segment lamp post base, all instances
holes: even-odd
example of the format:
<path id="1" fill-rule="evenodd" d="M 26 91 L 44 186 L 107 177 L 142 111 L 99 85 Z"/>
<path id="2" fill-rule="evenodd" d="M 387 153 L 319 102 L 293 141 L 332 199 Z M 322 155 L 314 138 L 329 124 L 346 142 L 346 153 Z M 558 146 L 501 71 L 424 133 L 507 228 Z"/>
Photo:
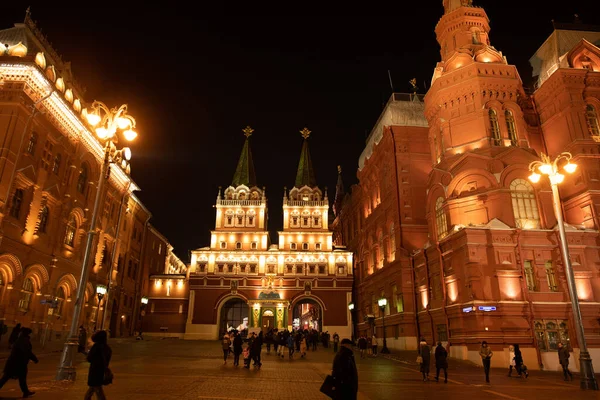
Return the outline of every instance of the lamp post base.
<path id="1" fill-rule="evenodd" d="M 387 342 L 385 337 L 383 341 L 383 346 L 381 352 L 383 354 L 390 354 L 390 352 L 387 346 Z"/>
<path id="2" fill-rule="evenodd" d="M 56 380 L 62 380 L 75 381 L 76 377 L 76 369 L 74 365 L 75 357 L 77 353 L 79 342 L 78 336 L 71 336 L 66 341 L 62 356 L 60 365 L 57 372 Z"/>
<path id="3" fill-rule="evenodd" d="M 589 352 L 580 352 L 580 368 L 581 378 L 580 385 L 581 389 L 590 390 L 599 390 L 598 383 L 595 377 L 591 358 Z"/>

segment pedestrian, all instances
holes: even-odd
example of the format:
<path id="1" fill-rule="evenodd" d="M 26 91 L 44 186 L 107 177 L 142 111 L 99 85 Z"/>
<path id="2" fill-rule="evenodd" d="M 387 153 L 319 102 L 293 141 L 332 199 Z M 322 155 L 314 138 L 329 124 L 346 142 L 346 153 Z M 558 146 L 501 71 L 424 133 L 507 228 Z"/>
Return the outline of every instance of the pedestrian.
<path id="1" fill-rule="evenodd" d="M 79 328 L 78 345 L 78 352 L 85 354 L 86 354 L 87 336 L 87 332 L 83 325 L 82 324 Z"/>
<path id="2" fill-rule="evenodd" d="M 23 393 L 23 397 L 26 398 L 32 396 L 35 392 L 29 391 L 26 380 L 28 371 L 27 366 L 30 360 L 37 364 L 38 360 L 34 353 L 32 351 L 32 346 L 30 338 L 32 331 L 30 328 L 21 328 L 19 323 L 19 336 L 13 344 L 12 347 L 11 352 L 6 362 L 3 375 L 0 379 L 0 388 L 2 388 L 9 379 L 18 379 L 20 388 Z"/>
<path id="3" fill-rule="evenodd" d="M 295 343 L 294 338 L 292 334 L 291 333 L 288 337 L 287 341 L 287 345 L 289 352 L 289 359 L 291 359 L 293 358 L 294 350 Z"/>
<path id="4" fill-rule="evenodd" d="M 523 375 L 526 379 L 528 376 L 527 368 L 524 363 L 523 360 L 522 354 L 521 352 L 518 344 L 513 345 L 515 357 L 514 358 L 515 362 L 515 366 L 519 377 L 523 377 Z"/>
<path id="5" fill-rule="evenodd" d="M 8 343 L 9 345 L 9 349 L 11 349 L 13 345 L 16 341 L 18 339 L 21 328 L 21 324 L 19 323 L 17 323 L 13 328 L 9 337 Z"/>
<path id="6" fill-rule="evenodd" d="M 338 334 L 336 333 L 338 332 L 334 332 L 333 339 L 333 349 L 334 353 L 337 353 L 338 351 L 338 347 L 340 339 Z"/>
<path id="7" fill-rule="evenodd" d="M 300 350 L 301 358 L 305 357 L 305 356 L 307 352 L 307 347 L 306 338 L 304 337 L 302 337 L 300 344 Z"/>
<path id="8" fill-rule="evenodd" d="M 270 354 L 272 341 L 273 341 L 273 331 L 274 330 L 270 329 L 265 336 L 265 341 L 267 350 L 267 354 Z"/>
<path id="9" fill-rule="evenodd" d="M 482 341 L 482 342 L 479 354 L 480 354 L 482 361 L 486 378 L 486 383 L 490 383 L 489 376 L 491 361 L 492 355 L 493 357 L 493 353 L 491 350 L 488 346 L 487 341 Z"/>
<path id="10" fill-rule="evenodd" d="M 263 337 L 262 330 L 252 343 L 252 344 L 251 354 L 253 362 L 253 366 L 255 366 L 259 368 L 262 366 L 261 357 L 261 353 L 263 341 Z"/>
<path id="11" fill-rule="evenodd" d="M 229 353 L 231 342 L 231 341 L 228 335 L 226 333 L 223 337 L 222 342 L 222 346 L 224 361 L 224 365 L 228 364 L 227 363 L 227 358 Z"/>
<path id="12" fill-rule="evenodd" d="M 276 354 L 278 354 L 279 340 L 278 329 L 274 329 L 273 331 L 273 335 L 272 337 L 274 350 Z"/>
<path id="13" fill-rule="evenodd" d="M 377 338 L 375 334 L 375 332 L 372 337 L 372 354 L 375 356 L 377 356 L 377 346 L 378 346 L 377 342 Z"/>
<path id="14" fill-rule="evenodd" d="M 364 335 L 361 335 L 361 336 L 358 341 L 358 345 L 361 357 L 362 358 L 366 357 L 365 356 L 365 351 L 367 348 L 367 341 Z"/>
<path id="15" fill-rule="evenodd" d="M 515 357 L 515 352 L 514 347 L 515 346 L 511 345 L 509 347 L 509 370 L 508 377 L 511 377 L 513 368 L 514 366 L 516 370 Z"/>
<path id="16" fill-rule="evenodd" d="M 373 347 L 372 342 L 372 336 L 369 336 L 366 338 L 367 342 L 367 355 L 372 355 L 372 351 Z"/>
<path id="17" fill-rule="evenodd" d="M 233 346 L 234 361 L 233 364 L 235 366 L 239 366 L 239 361 L 240 355 L 242 352 L 242 348 L 243 342 L 240 334 L 236 332 L 234 333 Z"/>
<path id="18" fill-rule="evenodd" d="M 447 383 L 447 375 L 448 363 L 447 361 L 448 353 L 447 349 L 443 347 L 441 341 L 438 341 L 434 356 L 435 356 L 436 374 L 435 381 L 439 383 L 439 378 L 440 370 L 444 370 L 444 383 Z"/>
<path id="19" fill-rule="evenodd" d="M 88 390 L 85 395 L 84 400 L 91 400 L 94 393 L 99 400 L 105 400 L 105 396 L 102 386 L 112 382 L 112 378 L 107 379 L 108 376 L 113 374 L 110 372 L 109 365 L 112 355 L 112 351 L 107 342 L 107 333 L 104 329 L 96 332 L 92 336 L 92 340 L 94 344 L 88 353 L 87 360 L 90 364 L 88 376 Z"/>
<path id="20" fill-rule="evenodd" d="M 341 346 L 340 350 L 336 355 L 333 362 L 332 373 L 336 395 L 335 399 L 346 400 L 353 400 L 357 399 L 358 385 L 358 377 L 356 365 L 352 348 L 352 340 L 345 338 L 341 342 Z"/>
<path id="21" fill-rule="evenodd" d="M 422 374 L 424 383 L 429 379 L 431 356 L 431 350 L 425 339 L 422 339 L 420 343 L 420 347 L 421 363 L 420 370 Z"/>
<path id="22" fill-rule="evenodd" d="M 563 342 L 558 342 L 558 352 L 559 362 L 562 367 L 563 372 L 565 381 L 573 380 L 573 376 L 571 372 L 568 367 L 569 363 L 570 353 L 567 346 L 563 346 Z"/>
<path id="23" fill-rule="evenodd" d="M 250 347 L 248 343 L 245 348 L 243 350 L 244 368 L 249 369 L 250 365 Z"/>

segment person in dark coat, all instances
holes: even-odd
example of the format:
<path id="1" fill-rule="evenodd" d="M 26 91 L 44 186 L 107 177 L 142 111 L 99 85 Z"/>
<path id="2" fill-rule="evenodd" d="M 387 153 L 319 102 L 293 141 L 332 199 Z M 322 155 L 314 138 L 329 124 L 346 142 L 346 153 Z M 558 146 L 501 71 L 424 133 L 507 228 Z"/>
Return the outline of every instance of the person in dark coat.
<path id="1" fill-rule="evenodd" d="M 420 344 L 420 353 L 422 360 L 420 367 L 420 372 L 422 373 L 424 382 L 429 379 L 431 357 L 431 349 L 427 343 L 423 338 Z"/>
<path id="2" fill-rule="evenodd" d="M 568 347 L 564 346 L 560 341 L 558 344 L 558 352 L 559 362 L 562 367 L 565 381 L 573 380 L 573 376 L 568 367 L 569 365 L 569 359 L 570 355 Z"/>
<path id="3" fill-rule="evenodd" d="M 253 362 L 253 366 L 257 366 L 259 369 L 262 365 L 261 358 L 261 352 L 263 341 L 263 335 L 262 331 L 261 331 L 258 336 L 253 341 L 251 345 L 251 355 Z"/>
<path id="4" fill-rule="evenodd" d="M 14 343 L 10 354 L 6 362 L 3 375 L 0 379 L 0 388 L 2 388 L 9 379 L 18 379 L 20 387 L 23 393 L 24 399 L 36 393 L 29 391 L 26 380 L 28 371 L 27 366 L 30 360 L 37 364 L 38 360 L 33 352 L 30 337 L 32 330 L 29 328 L 20 328 L 20 335 Z"/>
<path id="5" fill-rule="evenodd" d="M 112 354 L 112 350 L 107 343 L 107 333 L 103 329 L 93 334 L 92 339 L 94 343 L 87 356 L 87 360 L 90 364 L 88 376 L 88 384 L 89 388 L 85 395 L 84 400 L 91 400 L 93 394 L 95 393 L 99 400 L 105 400 L 105 396 L 103 390 L 105 372 L 108 368 Z"/>
<path id="6" fill-rule="evenodd" d="M 87 332 L 83 325 L 81 325 L 79 329 L 79 337 L 78 348 L 78 352 L 86 354 L 87 338 Z"/>
<path id="7" fill-rule="evenodd" d="M 444 383 L 447 383 L 447 372 L 448 364 L 447 360 L 448 354 L 448 350 L 443 347 L 441 342 L 438 342 L 437 346 L 435 350 L 436 375 L 435 379 L 437 383 L 439 380 L 440 369 L 444 371 Z"/>
<path id="8" fill-rule="evenodd" d="M 332 370 L 332 376 L 334 379 L 335 395 L 334 399 L 345 400 L 357 400 L 358 384 L 358 377 L 356 365 L 352 348 L 352 340 L 345 338 L 341 342 L 341 346 L 339 351 L 334 358 Z"/>
<path id="9" fill-rule="evenodd" d="M 527 379 L 528 375 L 527 369 L 524 364 L 522 354 L 521 352 L 518 344 L 513 344 L 514 352 L 515 367 L 519 377 L 521 377 L 524 375 Z"/>
<path id="10" fill-rule="evenodd" d="M 15 327 L 14 326 L 9 337 L 8 343 L 9 345 L 9 349 L 11 349 L 13 345 L 16 341 L 18 339 L 21 328 L 21 324 L 19 323 L 17 323 Z"/>
<path id="11" fill-rule="evenodd" d="M 240 334 L 236 332 L 234 333 L 233 346 L 234 360 L 233 365 L 235 366 L 239 366 L 239 361 L 240 355 L 242 352 L 243 341 Z"/>

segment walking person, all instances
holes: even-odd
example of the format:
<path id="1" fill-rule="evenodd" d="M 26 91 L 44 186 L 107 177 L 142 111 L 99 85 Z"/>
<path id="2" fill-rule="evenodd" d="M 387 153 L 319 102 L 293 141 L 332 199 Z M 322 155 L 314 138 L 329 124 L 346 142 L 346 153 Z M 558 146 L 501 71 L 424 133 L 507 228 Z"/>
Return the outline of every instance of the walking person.
<path id="1" fill-rule="evenodd" d="M 228 335 L 226 333 L 223 337 L 222 342 L 222 346 L 224 361 L 224 365 L 228 364 L 227 363 L 227 358 L 229 354 L 230 349 L 231 341 Z"/>
<path id="2" fill-rule="evenodd" d="M 261 357 L 261 353 L 263 341 L 263 336 L 262 331 L 258 334 L 258 338 L 257 336 L 252 343 L 251 355 L 253 362 L 253 366 L 255 366 L 259 368 L 262 366 Z"/>
<path id="3" fill-rule="evenodd" d="M 514 356 L 515 366 L 519 377 L 523 377 L 523 375 L 526 379 L 528 376 L 527 368 L 524 363 L 523 360 L 522 354 L 521 352 L 518 344 L 514 344 L 513 346 L 514 350 L 515 358 Z"/>
<path id="4" fill-rule="evenodd" d="M 509 370 L 508 377 L 511 377 L 513 369 L 513 366 L 516 370 L 515 356 L 515 352 L 514 347 L 515 346 L 511 345 L 509 347 Z"/>
<path id="5" fill-rule="evenodd" d="M 302 337 L 300 343 L 300 350 L 301 358 L 303 358 L 306 356 L 307 352 L 307 348 L 306 337 Z"/>
<path id="6" fill-rule="evenodd" d="M 363 334 L 359 339 L 358 341 L 358 345 L 360 352 L 360 354 L 361 358 L 365 358 L 365 351 L 367 347 L 367 341 Z"/>
<path id="7" fill-rule="evenodd" d="M 19 323 L 17 323 L 13 328 L 10 335 L 8 340 L 9 348 L 10 350 L 16 341 L 18 339 L 21 328 L 21 324 Z"/>
<path id="8" fill-rule="evenodd" d="M 434 356 L 435 356 L 436 372 L 435 381 L 439 383 L 439 378 L 440 370 L 443 370 L 444 374 L 444 383 L 447 383 L 448 379 L 447 375 L 448 363 L 447 361 L 448 353 L 447 349 L 443 347 L 441 341 L 438 341 Z"/>
<path id="9" fill-rule="evenodd" d="M 425 339 L 422 339 L 420 343 L 420 348 L 421 362 L 420 371 L 423 377 L 423 381 L 425 382 L 429 379 L 431 356 L 431 350 Z"/>
<path id="10" fill-rule="evenodd" d="M 372 342 L 372 336 L 368 336 L 366 339 L 367 343 L 367 355 L 372 355 L 372 351 L 373 347 Z"/>
<path id="11" fill-rule="evenodd" d="M 378 345 L 377 342 L 377 338 L 375 334 L 376 333 L 374 333 L 371 340 L 372 346 L 372 354 L 375 356 L 377 356 L 377 349 Z"/>
<path id="12" fill-rule="evenodd" d="M 573 376 L 571 372 L 568 367 L 569 363 L 570 353 L 567 346 L 563 346 L 563 342 L 558 342 L 558 352 L 559 362 L 562 367 L 563 372 L 565 381 L 573 380 Z"/>
<path id="13" fill-rule="evenodd" d="M 295 347 L 295 342 L 294 338 L 292 334 L 290 334 L 287 339 L 287 345 L 289 352 L 289 359 L 292 359 L 293 357 Z"/>
<path id="14" fill-rule="evenodd" d="M 86 354 L 87 338 L 87 332 L 83 325 L 82 324 L 79 328 L 78 345 L 78 352 L 85 354 Z"/>
<path id="15" fill-rule="evenodd" d="M 340 339 L 338 334 L 336 333 L 338 332 L 334 332 L 333 339 L 333 349 L 334 353 L 337 353 L 338 351 L 338 347 Z"/>
<path id="16" fill-rule="evenodd" d="M 345 400 L 357 400 L 358 384 L 358 377 L 356 365 L 352 348 L 352 340 L 345 338 L 341 340 L 341 346 L 340 350 L 336 355 L 333 362 L 332 373 L 335 383 L 336 399 Z"/>
<path id="17" fill-rule="evenodd" d="M 233 365 L 235 366 L 239 366 L 239 361 L 240 355 L 242 352 L 242 348 L 243 342 L 241 336 L 238 332 L 234 332 L 233 346 L 233 350 L 234 358 Z"/>
<path id="18" fill-rule="evenodd" d="M 108 383 L 105 379 L 108 371 L 110 373 L 109 365 L 112 355 L 112 351 L 107 342 L 107 333 L 105 330 L 101 330 L 94 333 L 92 337 L 94 344 L 88 353 L 87 360 L 90 364 L 88 376 L 88 384 L 89 388 L 85 395 L 84 400 L 91 400 L 94 393 L 96 394 L 97 399 L 102 400 L 106 399 L 102 386 L 112 382 L 112 378 Z"/>
<path id="19" fill-rule="evenodd" d="M 23 393 L 23 397 L 26 398 L 32 396 L 35 392 L 29 391 L 26 380 L 28 371 L 27 366 L 30 360 L 37 364 L 38 360 L 34 353 L 32 351 L 32 346 L 30 338 L 32 331 L 30 328 L 20 328 L 19 324 L 19 330 L 20 332 L 18 337 L 12 346 L 11 352 L 6 362 L 3 375 L 0 379 L 0 388 L 2 388 L 9 379 L 18 379 L 20 388 Z"/>
<path id="20" fill-rule="evenodd" d="M 482 341 L 482 342 L 479 354 L 480 354 L 482 361 L 486 378 L 486 383 L 490 383 L 489 376 L 491 361 L 492 355 L 493 357 L 493 353 L 491 350 L 488 346 L 487 341 Z"/>

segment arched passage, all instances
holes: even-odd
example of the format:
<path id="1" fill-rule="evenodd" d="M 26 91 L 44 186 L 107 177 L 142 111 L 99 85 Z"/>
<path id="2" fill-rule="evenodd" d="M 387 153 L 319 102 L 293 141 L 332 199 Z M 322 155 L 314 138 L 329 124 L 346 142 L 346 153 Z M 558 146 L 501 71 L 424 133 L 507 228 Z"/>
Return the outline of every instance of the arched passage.
<path id="1" fill-rule="evenodd" d="M 307 330 L 314 329 L 321 332 L 323 325 L 323 313 L 324 309 L 321 303 L 314 298 L 310 297 L 302 297 L 292 304 L 292 328 L 295 329 Z"/>
<path id="2" fill-rule="evenodd" d="M 241 334 L 242 338 L 247 337 L 249 317 L 249 308 L 247 302 L 241 298 L 235 297 L 227 300 L 220 309 L 219 322 L 219 337 L 222 337 L 223 334 L 231 330 L 237 330 Z"/>

